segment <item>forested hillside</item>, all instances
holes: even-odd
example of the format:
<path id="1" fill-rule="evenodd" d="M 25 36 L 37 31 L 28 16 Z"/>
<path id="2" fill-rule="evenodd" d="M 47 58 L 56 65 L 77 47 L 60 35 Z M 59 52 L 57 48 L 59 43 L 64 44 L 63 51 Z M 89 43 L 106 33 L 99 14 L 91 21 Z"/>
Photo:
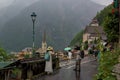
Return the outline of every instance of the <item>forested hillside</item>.
<path id="1" fill-rule="evenodd" d="M 107 35 L 108 41 L 109 42 L 118 42 L 119 28 L 118 20 L 119 22 L 118 17 L 119 16 L 114 13 L 112 13 L 113 5 L 110 5 L 108 6 L 98 13 L 96 17 L 97 17 L 97 18 L 100 23 L 100 24 L 104 29 Z"/>
<path id="2" fill-rule="evenodd" d="M 96 17 L 98 20 L 100 25 L 102 25 L 104 21 L 104 20 L 108 15 L 108 14 L 112 13 L 113 6 L 111 5 L 108 6 L 104 8 L 104 9 L 97 13 Z"/>
<path id="3" fill-rule="evenodd" d="M 76 35 L 73 39 L 70 44 L 70 46 L 79 45 L 82 43 L 83 35 L 83 30 L 80 31 L 80 32 L 76 34 Z"/>

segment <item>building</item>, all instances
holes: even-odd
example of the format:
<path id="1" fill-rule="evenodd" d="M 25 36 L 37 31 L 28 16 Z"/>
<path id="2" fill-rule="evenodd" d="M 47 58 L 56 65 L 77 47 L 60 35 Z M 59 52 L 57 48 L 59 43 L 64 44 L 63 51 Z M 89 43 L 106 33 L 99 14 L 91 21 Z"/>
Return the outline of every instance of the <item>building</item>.
<path id="1" fill-rule="evenodd" d="M 42 47 L 37 50 L 36 52 L 40 52 L 38 53 L 43 54 L 45 53 L 47 49 L 46 36 L 46 32 L 44 31 L 42 43 Z"/>
<path id="2" fill-rule="evenodd" d="M 15 54 L 15 56 L 19 61 L 19 59 L 23 59 L 27 57 L 28 55 L 29 58 L 32 57 L 32 48 L 31 47 L 27 47 L 22 50 L 22 51 L 16 53 L 18 54 Z"/>
<path id="3" fill-rule="evenodd" d="M 19 52 L 15 55 L 19 61 L 19 59 L 29 58 L 27 57 L 31 58 L 32 56 L 32 48 L 31 47 L 27 47 L 24 49 L 20 52 Z M 44 55 L 45 51 L 46 53 L 47 46 L 46 39 L 46 35 L 45 31 L 44 31 L 42 43 L 42 47 L 37 49 L 35 52 L 35 55 L 39 57 L 40 55 Z"/>
<path id="4" fill-rule="evenodd" d="M 86 27 L 83 34 L 83 42 L 88 41 L 89 44 L 90 42 L 95 40 L 96 39 L 101 38 L 102 40 L 106 40 L 107 38 L 105 33 L 103 29 L 103 27 L 99 26 L 99 24 L 96 18 L 94 18 L 90 24 L 88 25 L 90 26 L 86 26 Z"/>

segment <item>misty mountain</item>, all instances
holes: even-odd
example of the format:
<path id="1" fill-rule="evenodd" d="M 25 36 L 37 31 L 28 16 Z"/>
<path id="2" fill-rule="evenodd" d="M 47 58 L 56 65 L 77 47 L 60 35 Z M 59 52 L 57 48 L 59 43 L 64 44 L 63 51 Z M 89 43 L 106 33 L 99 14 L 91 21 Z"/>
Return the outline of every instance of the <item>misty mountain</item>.
<path id="1" fill-rule="evenodd" d="M 2 26 L 3 27 L 4 24 L 11 19 L 17 15 L 24 9 L 28 6 L 38 1 L 39 0 L 33 0 L 35 1 L 31 0 L 11 0 L 12 4 L 11 4 L 4 8 L 0 9 L 1 14 L 0 15 L 0 30 Z"/>
<path id="2" fill-rule="evenodd" d="M 48 45 L 52 45 L 55 49 L 62 49 L 67 46 L 76 33 L 80 31 L 80 29 L 83 29 L 90 21 L 96 14 L 99 10 L 103 9 L 104 6 L 102 6 L 91 1 L 85 0 L 40 0 L 28 6 L 24 9 L 17 15 L 12 18 L 8 21 L 6 22 L 0 33 L 0 41 L 4 48 L 10 50 L 20 50 L 26 47 L 28 47 L 32 46 L 32 21 L 30 16 L 34 11 L 37 15 L 37 16 L 35 24 L 35 46 L 37 47 L 41 47 L 42 36 L 45 29 L 47 36 L 47 41 Z"/>

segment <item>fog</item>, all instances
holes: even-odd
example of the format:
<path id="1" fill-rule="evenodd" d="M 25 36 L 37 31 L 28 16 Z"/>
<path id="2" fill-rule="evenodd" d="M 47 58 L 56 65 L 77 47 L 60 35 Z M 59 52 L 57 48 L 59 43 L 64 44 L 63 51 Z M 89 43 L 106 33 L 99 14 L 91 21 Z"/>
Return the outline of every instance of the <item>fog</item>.
<path id="1" fill-rule="evenodd" d="M 113 0 L 91 0 L 93 1 L 100 4 L 104 5 L 108 5 L 112 3 Z"/>
<path id="2" fill-rule="evenodd" d="M 21 5 L 22 8 L 22 5 L 24 6 L 29 6 L 31 4 L 35 2 L 40 0 L 0 0 L 0 9 L 10 6 L 10 5 L 15 5 L 15 3 L 18 5 L 18 2 Z M 23 4 L 21 5 L 21 4 Z"/>
<path id="3" fill-rule="evenodd" d="M 0 0 L 0 9 L 4 7 L 6 7 L 10 5 L 14 2 L 24 2 L 22 3 L 28 5 L 36 1 L 39 1 L 37 0 Z M 91 0 L 93 1 L 100 4 L 105 5 L 111 4 L 110 3 L 114 0 Z"/>

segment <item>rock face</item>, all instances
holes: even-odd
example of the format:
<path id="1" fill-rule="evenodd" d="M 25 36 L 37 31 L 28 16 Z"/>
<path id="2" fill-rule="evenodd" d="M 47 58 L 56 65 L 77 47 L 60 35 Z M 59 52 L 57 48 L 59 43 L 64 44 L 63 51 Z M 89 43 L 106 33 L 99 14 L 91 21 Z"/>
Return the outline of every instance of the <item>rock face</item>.
<path id="1" fill-rule="evenodd" d="M 117 80 L 120 80 L 120 63 L 116 65 L 115 64 L 113 71 L 115 74 L 117 78 Z"/>
<path id="2" fill-rule="evenodd" d="M 63 50 L 63 48 L 69 45 L 69 43 L 76 33 L 83 29 L 96 14 L 99 10 L 103 9 L 104 6 L 102 6 L 93 2 L 89 0 L 49 0 L 39 0 L 39 1 L 33 4 L 29 4 L 25 9 L 21 8 L 24 10 L 18 9 L 20 10 L 19 14 L 13 17 L 8 21 L 5 24 L 0 31 L 0 42 L 5 49 L 12 51 L 17 51 L 22 49 L 26 47 L 30 47 L 32 44 L 32 21 L 30 16 L 32 12 L 36 12 L 37 16 L 37 17 L 35 25 L 35 47 L 41 47 L 42 36 L 44 29 L 46 29 L 47 39 L 47 43 L 52 46 L 56 49 L 57 47 L 57 50 Z M 18 7 L 19 6 L 14 6 L 14 8 L 10 8 L 9 11 L 8 13 L 12 12 L 11 11 L 15 13 L 16 12 L 18 11 L 10 10 L 11 9 L 13 9 Z M 25 2 L 27 1 L 25 0 L 24 0 Z M 21 0 L 20 1 L 21 3 Z"/>

